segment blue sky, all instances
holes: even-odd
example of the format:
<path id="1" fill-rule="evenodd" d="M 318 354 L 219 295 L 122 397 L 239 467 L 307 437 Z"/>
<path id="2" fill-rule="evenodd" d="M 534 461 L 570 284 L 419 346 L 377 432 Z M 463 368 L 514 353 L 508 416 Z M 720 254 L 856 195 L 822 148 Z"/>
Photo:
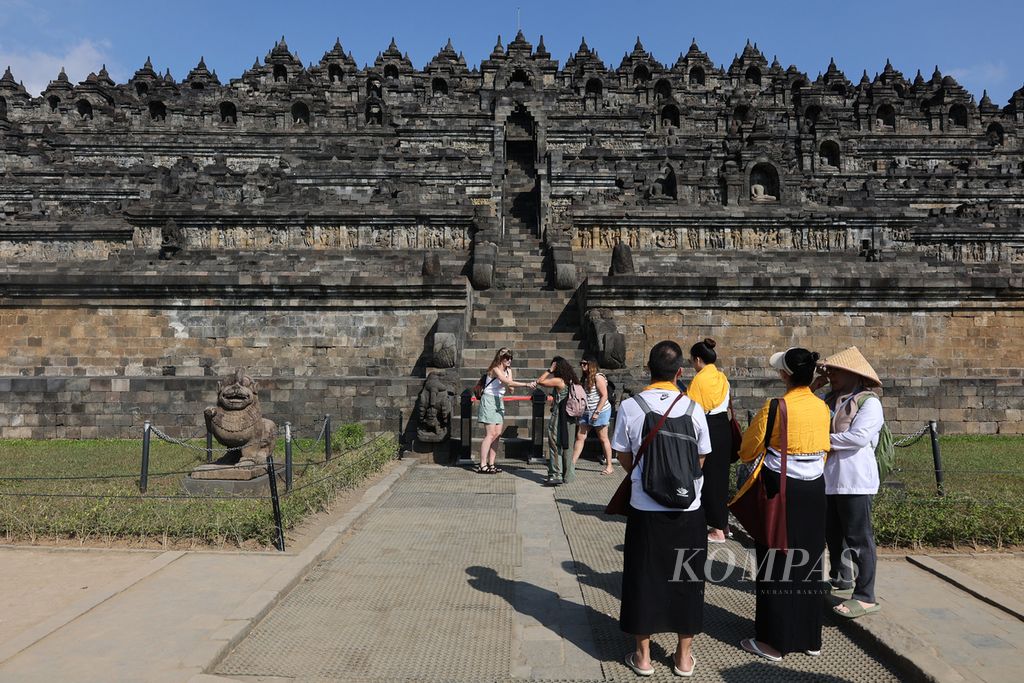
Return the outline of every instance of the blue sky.
<path id="1" fill-rule="evenodd" d="M 728 64 L 749 37 L 770 59 L 776 54 L 785 67 L 792 63 L 812 76 L 825 69 L 831 56 L 855 83 L 865 67 L 871 76 L 883 67 L 887 58 L 910 78 L 919 67 L 928 78 L 936 64 L 979 97 L 986 87 L 995 104 L 1004 105 L 1012 92 L 1024 85 L 1024 51 L 1019 48 L 1024 18 L 1024 3 L 1008 0 L 974 3 L 961 0 L 893 0 L 748 2 L 744 0 L 627 2 L 514 0 L 499 2 L 365 0 L 361 2 L 190 0 L 0 0 L 0 68 L 9 64 L 34 95 L 65 65 L 72 79 L 80 80 L 105 62 L 114 79 L 122 83 L 151 55 L 155 66 L 181 79 L 202 55 L 223 81 L 240 75 L 258 55 L 261 59 L 282 35 L 305 62 L 317 61 L 338 36 L 360 65 L 372 61 L 392 37 L 420 68 L 451 38 L 472 66 L 488 55 L 499 32 L 506 43 L 515 35 L 517 6 L 525 35 L 535 45 L 541 33 L 552 56 L 562 61 L 578 47 L 582 35 L 613 68 L 640 35 L 645 47 L 664 63 L 672 63 L 693 36 L 717 64 Z"/>

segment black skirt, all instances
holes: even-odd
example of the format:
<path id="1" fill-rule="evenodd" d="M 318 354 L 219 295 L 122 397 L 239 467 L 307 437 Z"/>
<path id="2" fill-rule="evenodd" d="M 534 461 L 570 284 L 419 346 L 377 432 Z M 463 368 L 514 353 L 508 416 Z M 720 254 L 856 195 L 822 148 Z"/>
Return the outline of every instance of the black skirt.
<path id="1" fill-rule="evenodd" d="M 823 476 L 807 482 L 789 477 L 787 481 L 786 504 L 787 531 L 789 550 L 787 554 L 760 545 L 756 546 L 757 571 L 755 632 L 757 639 L 784 653 L 821 649 L 821 636 L 826 590 L 823 568 L 825 544 L 825 524 L 826 502 Z M 769 493 L 778 490 L 781 475 L 764 467 L 761 472 Z"/>
<path id="2" fill-rule="evenodd" d="M 620 626 L 625 633 L 644 635 L 659 633 L 695 634 L 702 631 L 704 599 L 704 575 L 707 552 L 707 532 L 702 508 L 692 512 L 644 512 L 631 507 L 628 514 L 625 537 Z"/>
<path id="3" fill-rule="evenodd" d="M 732 436 L 731 423 L 727 412 L 707 417 L 712 452 L 705 459 L 703 468 L 702 507 L 705 511 L 707 526 L 724 531 L 728 524 L 728 511 L 730 462 L 732 446 Z"/>

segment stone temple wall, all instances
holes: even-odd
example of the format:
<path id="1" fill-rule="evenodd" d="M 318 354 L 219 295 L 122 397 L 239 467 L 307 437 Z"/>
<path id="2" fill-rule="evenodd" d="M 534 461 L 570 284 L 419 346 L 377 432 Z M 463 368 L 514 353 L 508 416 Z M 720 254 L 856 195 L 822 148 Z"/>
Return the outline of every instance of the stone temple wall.
<path id="1" fill-rule="evenodd" d="M 479 362 L 498 338 L 537 353 L 599 351 L 624 378 L 639 378 L 647 346 L 661 338 L 719 337 L 742 404 L 756 403 L 768 377 L 762 359 L 772 348 L 801 343 L 826 353 L 857 343 L 880 365 L 894 419 L 909 426 L 932 408 L 956 431 L 1015 431 L 1022 394 L 1020 323 L 1024 310 L 1024 87 L 1002 105 L 974 96 L 943 73 L 905 75 L 890 64 L 851 80 L 833 61 L 818 76 L 768 59 L 751 43 L 721 68 L 694 43 L 673 62 L 662 63 L 639 43 L 615 65 L 584 43 L 563 63 L 520 34 L 472 68 L 450 43 L 423 67 L 415 67 L 394 43 L 362 69 L 338 43 L 313 64 L 301 61 L 282 40 L 242 75 L 223 80 L 201 60 L 180 82 L 147 62 L 125 83 L 115 83 L 103 69 L 76 84 L 60 73 L 39 96 L 29 95 L 8 70 L 0 81 L 0 436 L 123 436 L 145 416 L 186 429 L 208 399 L 215 377 L 241 364 L 270 388 L 273 409 L 314 420 L 324 403 L 385 429 L 437 361 L 465 384 L 479 375 Z M 608 273 L 615 245 L 630 246 L 634 268 Z M 511 310 L 494 315 L 495 300 Z"/>
<path id="2" fill-rule="evenodd" d="M 18 376 L 27 370 L 31 377 L 140 377 L 171 376 L 184 377 L 227 376 L 237 366 L 249 368 L 254 377 L 295 377 L 411 375 L 424 350 L 425 341 L 437 319 L 437 310 L 301 311 L 226 310 L 217 308 L 38 308 L 26 306 L 14 312 L 0 311 L 0 376 Z"/>
<path id="3" fill-rule="evenodd" d="M 219 379 L 214 377 L 151 377 L 53 378 L 29 377 L 25 378 L 0 378 L 0 437 L 7 438 L 51 439 L 56 438 L 140 438 L 145 420 L 151 420 L 161 431 L 175 438 L 189 438 L 206 433 L 201 410 L 216 403 Z M 334 426 L 348 422 L 361 422 L 371 431 L 398 431 L 400 421 L 407 427 L 422 379 L 388 376 L 310 378 L 312 377 L 276 377 L 258 378 L 262 414 L 281 425 L 291 420 L 297 437 L 312 438 L 318 433 L 323 415 L 331 414 Z"/>

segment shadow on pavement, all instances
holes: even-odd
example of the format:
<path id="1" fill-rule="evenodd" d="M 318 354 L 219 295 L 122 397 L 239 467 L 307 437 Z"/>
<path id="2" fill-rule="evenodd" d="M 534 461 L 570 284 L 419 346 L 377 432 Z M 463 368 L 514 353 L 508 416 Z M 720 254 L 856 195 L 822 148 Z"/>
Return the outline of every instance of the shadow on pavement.
<path id="1" fill-rule="evenodd" d="M 492 567 L 472 566 L 466 569 L 469 584 L 476 589 L 502 597 L 517 611 L 535 619 L 554 633 L 576 645 L 579 649 L 598 660 L 603 658 L 590 630 L 599 628 L 618 630 L 618 622 L 610 616 L 598 612 L 590 607 L 565 600 L 555 592 L 527 582 L 503 578 Z M 588 624 L 569 623 L 564 624 L 560 621 L 568 610 L 581 608 L 586 612 Z"/>

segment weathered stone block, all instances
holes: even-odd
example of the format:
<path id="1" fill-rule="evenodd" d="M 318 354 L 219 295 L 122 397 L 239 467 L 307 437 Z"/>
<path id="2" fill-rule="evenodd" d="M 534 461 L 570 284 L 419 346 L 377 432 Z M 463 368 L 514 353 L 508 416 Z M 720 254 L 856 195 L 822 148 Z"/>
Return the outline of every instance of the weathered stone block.
<path id="1" fill-rule="evenodd" d="M 472 259 L 472 274 L 471 281 L 475 289 L 482 290 L 489 289 L 493 285 L 495 274 L 495 266 L 497 259 L 497 246 L 489 241 L 481 243 L 474 243 L 474 247 Z"/>

